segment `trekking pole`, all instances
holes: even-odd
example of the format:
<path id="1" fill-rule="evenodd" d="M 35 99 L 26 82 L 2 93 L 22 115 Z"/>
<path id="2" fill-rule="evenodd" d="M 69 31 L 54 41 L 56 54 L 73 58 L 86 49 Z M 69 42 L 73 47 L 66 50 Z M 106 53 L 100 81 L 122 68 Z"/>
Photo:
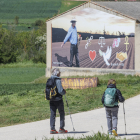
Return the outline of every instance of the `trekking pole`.
<path id="1" fill-rule="evenodd" d="M 71 122 L 72 122 L 73 130 L 74 131 L 75 131 L 72 119 L 70 111 L 68 104 L 68 102 L 65 94 L 65 98 L 67 105 L 70 116 Z"/>
<path id="2" fill-rule="evenodd" d="M 126 129 L 126 125 L 125 112 L 124 103 L 123 101 L 123 105 L 124 117 L 125 129 L 125 135 L 127 135 Z"/>

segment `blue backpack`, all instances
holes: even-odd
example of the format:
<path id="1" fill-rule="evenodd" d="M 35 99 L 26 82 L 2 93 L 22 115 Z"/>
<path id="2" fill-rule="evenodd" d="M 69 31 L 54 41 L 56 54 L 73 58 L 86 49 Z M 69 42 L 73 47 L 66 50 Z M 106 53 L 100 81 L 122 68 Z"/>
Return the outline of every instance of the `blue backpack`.
<path id="1" fill-rule="evenodd" d="M 114 107 L 114 105 L 118 105 L 118 102 L 115 102 L 116 94 L 116 88 L 107 88 L 105 92 L 104 99 L 104 105 L 108 107 Z"/>

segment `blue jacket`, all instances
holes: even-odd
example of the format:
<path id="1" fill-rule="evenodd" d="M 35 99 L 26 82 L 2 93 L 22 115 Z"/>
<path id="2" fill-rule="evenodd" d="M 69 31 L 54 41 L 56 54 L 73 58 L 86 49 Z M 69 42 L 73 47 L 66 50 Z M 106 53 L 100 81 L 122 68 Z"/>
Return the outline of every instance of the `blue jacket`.
<path id="1" fill-rule="evenodd" d="M 75 44 L 76 46 L 77 42 L 77 38 L 78 40 L 77 34 L 77 30 L 75 26 L 73 29 L 72 25 L 69 29 L 67 34 L 64 40 L 64 45 L 68 40 L 69 39 L 71 44 Z"/>
<path id="2" fill-rule="evenodd" d="M 61 78 L 56 76 L 51 75 L 53 76 L 50 77 L 54 79 L 54 78 L 58 78 L 56 79 L 56 83 L 57 89 L 59 94 L 64 95 L 65 95 L 65 91 L 64 90 L 61 83 Z M 62 97 L 57 97 L 52 101 L 58 101 L 62 99 Z"/>

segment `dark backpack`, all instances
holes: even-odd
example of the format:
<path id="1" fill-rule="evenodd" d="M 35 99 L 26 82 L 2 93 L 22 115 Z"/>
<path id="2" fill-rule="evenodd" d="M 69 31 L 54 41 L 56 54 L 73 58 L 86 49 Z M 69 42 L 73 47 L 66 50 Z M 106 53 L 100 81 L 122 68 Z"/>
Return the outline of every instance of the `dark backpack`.
<path id="1" fill-rule="evenodd" d="M 57 78 L 52 79 L 54 78 L 50 78 L 47 80 L 45 94 L 46 92 L 46 98 L 47 100 L 51 100 L 55 99 L 56 96 L 58 96 L 58 93 L 60 95 L 58 92 L 56 84 L 56 80 Z"/>

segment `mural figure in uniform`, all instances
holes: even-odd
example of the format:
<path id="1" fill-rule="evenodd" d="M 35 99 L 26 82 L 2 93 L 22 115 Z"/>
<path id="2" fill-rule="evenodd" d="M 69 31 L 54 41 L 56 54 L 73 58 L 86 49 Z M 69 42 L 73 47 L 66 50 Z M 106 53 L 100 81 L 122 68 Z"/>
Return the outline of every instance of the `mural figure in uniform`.
<path id="1" fill-rule="evenodd" d="M 75 55 L 76 63 L 76 67 L 80 67 L 79 63 L 79 59 L 78 46 L 78 39 L 76 25 L 76 19 L 73 18 L 70 22 L 72 23 L 71 27 L 70 27 L 66 36 L 61 46 L 63 49 L 64 44 L 69 40 L 71 44 L 70 49 L 70 63 L 69 67 L 72 67 L 73 65 L 73 59 Z"/>

